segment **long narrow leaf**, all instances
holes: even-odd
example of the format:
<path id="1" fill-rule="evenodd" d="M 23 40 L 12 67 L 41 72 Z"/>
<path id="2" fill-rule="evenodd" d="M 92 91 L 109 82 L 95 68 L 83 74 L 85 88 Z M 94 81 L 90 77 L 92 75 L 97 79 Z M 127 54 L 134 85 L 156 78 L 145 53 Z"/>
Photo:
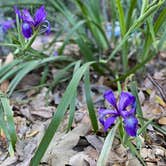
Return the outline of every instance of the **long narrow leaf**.
<path id="1" fill-rule="evenodd" d="M 97 162 L 97 166 L 105 166 L 106 164 L 106 162 L 110 153 L 110 151 L 112 147 L 113 142 L 116 132 L 117 128 L 119 124 L 119 120 L 116 124 L 111 130 L 107 136 L 101 152 L 99 158 Z"/>
<path id="2" fill-rule="evenodd" d="M 90 65 L 94 63 L 95 62 L 90 62 L 85 64 L 81 67 L 80 67 L 74 75 L 67 88 L 59 105 L 58 105 L 56 113 L 55 113 L 51 122 L 48 127 L 44 136 L 42 139 L 40 144 L 35 154 L 35 155 L 31 161 L 30 166 L 37 166 L 39 163 L 49 145 L 49 144 L 53 137 L 61 122 L 68 107 L 71 102 L 76 90 L 80 80 L 89 66 Z"/>
<path id="3" fill-rule="evenodd" d="M 91 123 L 95 132 L 98 130 L 98 123 L 95 111 L 93 104 L 92 97 L 91 99 L 90 81 L 89 72 L 88 69 L 85 73 L 84 81 L 85 83 L 84 88 L 85 86 L 85 91 L 86 101 L 88 108 L 89 114 L 91 121 Z"/>
<path id="4" fill-rule="evenodd" d="M 77 92 L 75 91 L 72 99 L 70 104 L 69 113 L 69 120 L 67 130 L 68 131 L 71 129 L 74 117 L 75 110 L 76 100 Z M 74 73 L 79 69 L 81 62 L 82 61 L 78 61 L 75 66 L 73 74 L 74 76 Z"/>
<path id="5" fill-rule="evenodd" d="M 16 142 L 17 138 L 16 133 L 15 126 L 13 118 L 13 113 L 11 108 L 9 104 L 9 100 L 7 98 L 4 94 L 0 92 L 0 129 L 1 127 L 9 143 L 8 147 L 10 155 L 13 155 L 14 151 L 13 149 L 14 149 Z"/>

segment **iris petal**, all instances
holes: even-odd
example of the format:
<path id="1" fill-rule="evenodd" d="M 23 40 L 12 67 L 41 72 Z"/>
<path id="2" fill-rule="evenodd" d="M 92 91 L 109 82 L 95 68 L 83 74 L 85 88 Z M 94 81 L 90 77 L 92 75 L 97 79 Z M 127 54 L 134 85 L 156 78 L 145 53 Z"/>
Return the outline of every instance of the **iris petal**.
<path id="1" fill-rule="evenodd" d="M 116 99 L 112 90 L 109 90 L 104 93 L 104 97 L 115 109 L 116 107 Z"/>
<path id="2" fill-rule="evenodd" d="M 37 10 L 34 17 L 35 25 L 35 27 L 39 25 L 45 21 L 46 19 L 47 14 L 43 5 L 38 9 Z"/>
<path id="3" fill-rule="evenodd" d="M 22 16 L 21 17 L 23 21 L 28 23 L 32 25 L 34 25 L 34 21 L 32 17 L 27 9 L 23 9 L 22 12 Z"/>
<path id="4" fill-rule="evenodd" d="M 129 111 L 125 110 L 120 111 L 121 116 L 124 118 L 129 117 L 127 116 L 132 116 L 136 113 L 136 109 L 134 108 L 130 109 Z"/>
<path id="5" fill-rule="evenodd" d="M 41 26 L 40 27 L 40 33 L 45 33 L 47 36 L 51 31 L 51 27 L 49 21 L 45 20 Z"/>
<path id="6" fill-rule="evenodd" d="M 21 20 L 21 13 L 19 9 L 18 9 L 16 5 L 14 7 L 15 14 L 18 15 L 18 16 Z"/>
<path id="7" fill-rule="evenodd" d="M 125 118 L 123 122 L 124 122 L 124 126 L 126 133 L 130 136 L 136 137 L 135 136 L 137 135 L 137 131 L 138 121 L 136 117 L 134 116 L 129 116 Z"/>
<path id="8" fill-rule="evenodd" d="M 103 108 L 99 109 L 98 113 L 99 115 L 99 119 L 100 123 L 104 126 L 105 121 L 106 117 L 105 119 L 106 115 L 112 115 L 117 116 L 117 112 L 113 110 L 105 109 L 101 109 Z"/>
<path id="9" fill-rule="evenodd" d="M 8 21 L 3 21 L 0 25 L 1 25 L 4 32 L 6 32 L 13 27 L 14 27 L 14 25 L 15 21 L 13 20 L 6 20 Z"/>
<path id="10" fill-rule="evenodd" d="M 22 24 L 22 32 L 25 38 L 30 38 L 32 36 L 33 32 L 31 25 L 25 22 L 25 23 Z"/>
<path id="11" fill-rule="evenodd" d="M 129 92 L 121 92 L 119 102 L 118 108 L 120 112 L 121 111 L 125 109 L 126 109 L 126 107 L 131 105 L 132 107 L 135 103 L 135 97 Z"/>
<path id="12" fill-rule="evenodd" d="M 118 116 L 112 116 L 110 117 L 109 117 L 105 120 L 104 125 L 104 131 L 106 132 L 110 126 L 111 127 L 113 125 L 117 117 Z"/>

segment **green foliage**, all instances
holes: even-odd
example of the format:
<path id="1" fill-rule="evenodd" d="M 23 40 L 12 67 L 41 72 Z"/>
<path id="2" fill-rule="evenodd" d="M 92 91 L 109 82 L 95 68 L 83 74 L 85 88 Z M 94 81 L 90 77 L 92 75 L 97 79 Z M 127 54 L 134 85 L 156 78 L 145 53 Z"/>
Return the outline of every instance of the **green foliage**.
<path id="1" fill-rule="evenodd" d="M 35 154 L 35 155 L 31 161 L 31 166 L 36 166 L 38 165 L 46 150 L 55 133 L 59 126 L 66 112 L 69 105 L 73 104 L 73 98 L 75 97 L 78 84 L 79 84 L 79 82 L 85 73 L 86 71 L 93 62 L 89 62 L 87 63 L 86 63 L 77 69 L 77 70 L 74 74 L 63 96 L 60 103 L 57 108 L 57 110 L 53 117 L 51 122 L 48 127 L 42 140 Z M 78 63 L 80 63 L 79 60 Z M 70 112 L 71 114 L 71 111 Z M 93 125 L 93 122 L 92 123 Z"/>
<path id="2" fill-rule="evenodd" d="M 17 138 L 16 133 L 15 126 L 13 118 L 13 112 L 9 104 L 9 100 L 7 99 L 7 95 L 6 97 L 1 91 L 0 93 L 0 131 L 1 129 L 4 133 L 8 142 L 8 149 L 11 156 L 15 155 L 14 154 L 14 149 L 16 142 Z"/>
<path id="3" fill-rule="evenodd" d="M 61 101 L 53 118 L 31 162 L 32 166 L 38 165 L 55 133 L 69 107 L 69 119 L 67 131 L 71 128 L 74 117 L 77 92 L 77 88 L 81 79 L 83 78 L 86 99 L 89 115 L 94 132 L 98 131 L 98 125 L 95 110 L 91 96 L 90 77 L 89 67 L 92 66 L 94 70 L 103 75 L 108 73 L 112 81 L 116 82 L 125 80 L 130 74 L 134 74 L 153 58 L 165 43 L 166 35 L 166 30 L 161 30 L 165 24 L 166 8 L 161 6 L 166 2 L 163 0 L 143 1 L 127 0 L 129 1 L 119 0 L 106 0 L 102 8 L 99 0 L 74 0 L 70 1 L 74 7 L 70 8 L 65 1 L 58 0 L 38 1 L 29 0 L 25 1 L 13 0 L 15 1 L 5 1 L 0 3 L 0 8 L 6 7 L 11 9 L 14 5 L 21 7 L 25 5 L 32 9 L 42 4 L 46 4 L 47 12 L 51 13 L 55 10 L 56 16 L 60 18 L 59 23 L 60 29 L 57 31 L 53 41 L 48 44 L 44 49 L 50 49 L 52 45 L 56 42 L 61 35 L 66 34 L 62 45 L 58 52 L 58 57 L 51 56 L 49 57 L 41 51 L 34 50 L 31 47 L 39 32 L 37 30 L 29 40 L 25 40 L 21 33 L 21 24 L 17 16 L 16 20 L 17 28 L 12 34 L 11 43 L 0 43 L 1 46 L 11 47 L 14 53 L 15 60 L 9 64 L 0 67 L 0 83 L 7 79 L 11 79 L 8 89 L 7 96 L 11 95 L 21 80 L 30 72 L 40 67 L 44 66 L 44 71 L 41 79 L 40 86 L 46 82 L 49 70 L 49 66 L 53 61 L 55 65 L 61 62 L 59 72 L 53 79 L 52 83 L 48 85 L 50 91 L 59 83 L 71 79 L 71 80 L 65 91 Z M 119 136 L 124 146 L 129 147 L 132 153 L 137 156 L 143 165 L 145 165 L 136 148 L 123 130 L 122 123 L 118 122 L 111 130 L 107 137 L 98 162 L 99 166 L 105 163 L 112 145 L 117 127 L 119 130 Z M 0 109 L 1 117 L 1 126 L 9 142 L 9 151 L 15 144 L 16 138 L 12 116 L 10 108 L 6 98 L 0 97 L 1 102 Z M 138 135 L 146 132 L 146 128 L 150 123 L 161 132 L 165 132 L 151 120 L 147 121 L 143 117 L 138 97 L 137 85 L 133 82 L 130 87 L 137 100 L 137 113 L 141 127 Z M 62 56 L 66 45 L 71 42 L 76 44 L 80 47 L 81 57 L 75 58 Z M 113 34 L 116 32 L 116 23 L 120 24 L 120 33 L 118 37 Z M 112 28 L 110 37 L 106 30 L 108 22 Z M 132 68 L 129 62 L 132 57 L 136 62 Z M 117 65 L 114 69 L 109 62 L 113 60 L 115 64 L 123 64 Z M 11 131 L 6 128 L 5 123 L 11 124 Z M 55 16 L 49 15 L 52 22 Z M 8 118 L 6 122 L 4 118 L 5 114 Z M 64 26 L 61 17 L 66 23 Z M 118 82 L 119 91 L 120 89 L 120 83 Z M 73 73 L 71 71 L 74 67 Z M 5 110 L 9 111 L 5 113 Z"/>
<path id="4" fill-rule="evenodd" d="M 97 163 L 97 166 L 101 166 L 106 165 L 107 160 L 109 156 L 111 148 L 112 148 L 113 142 L 116 132 L 117 128 L 118 128 L 119 122 L 116 123 L 116 124 L 111 130 L 107 136 L 101 152 Z"/>

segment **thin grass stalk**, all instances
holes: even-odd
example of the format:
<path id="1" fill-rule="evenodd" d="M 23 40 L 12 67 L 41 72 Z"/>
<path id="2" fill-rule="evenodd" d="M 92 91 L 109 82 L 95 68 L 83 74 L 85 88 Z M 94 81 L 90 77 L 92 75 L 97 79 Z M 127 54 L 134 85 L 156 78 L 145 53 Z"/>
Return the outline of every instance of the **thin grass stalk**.
<path id="1" fill-rule="evenodd" d="M 128 39 L 131 33 L 132 32 L 141 25 L 142 25 L 142 24 L 149 16 L 150 15 L 158 9 L 164 2 L 165 1 L 159 1 L 158 3 L 153 6 L 148 10 L 141 16 L 136 20 L 126 33 L 125 35 L 117 47 L 116 47 L 107 60 L 108 61 L 112 59 L 115 55 Z"/>
<path id="2" fill-rule="evenodd" d="M 115 125 L 116 126 L 112 126 L 114 127 L 112 128 L 107 136 L 105 141 L 101 152 L 99 158 L 97 162 L 97 166 L 105 166 L 110 153 L 111 147 L 112 149 L 113 142 L 116 132 L 117 129 L 119 125 L 119 121 L 117 121 Z"/>
<path id="3" fill-rule="evenodd" d="M 86 101 L 88 109 L 89 115 L 91 122 L 93 128 L 96 133 L 98 129 L 98 123 L 94 107 L 93 102 L 91 97 L 90 82 L 90 74 L 88 68 L 87 71 L 85 72 L 84 83 L 85 81 L 84 87 L 85 91 Z"/>
<path id="4" fill-rule="evenodd" d="M 126 26 L 124 12 L 121 2 L 121 0 L 116 0 L 116 3 L 118 11 L 120 26 L 121 30 L 121 34 L 122 38 L 125 36 L 126 30 Z M 126 71 L 128 67 L 128 48 L 127 39 L 122 47 L 122 62 L 124 71 Z"/>
<path id="5" fill-rule="evenodd" d="M 57 110 L 53 117 L 51 122 L 48 127 L 43 138 L 42 139 L 38 148 L 34 156 L 31 161 L 30 166 L 35 166 L 39 165 L 40 161 L 41 160 L 53 137 L 61 122 L 67 109 L 73 98 L 78 85 L 82 77 L 89 66 L 93 64 L 95 62 L 89 62 L 80 67 L 77 71 L 73 76 L 73 77 L 68 86 L 62 98 L 60 103 L 57 108 Z"/>

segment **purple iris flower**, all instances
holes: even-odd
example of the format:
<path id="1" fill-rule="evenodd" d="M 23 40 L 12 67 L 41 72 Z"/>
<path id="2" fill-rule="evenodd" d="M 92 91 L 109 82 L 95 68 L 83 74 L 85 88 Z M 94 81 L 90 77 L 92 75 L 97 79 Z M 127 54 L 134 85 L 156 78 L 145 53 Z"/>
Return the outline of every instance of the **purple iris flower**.
<path id="1" fill-rule="evenodd" d="M 50 23 L 46 20 L 47 14 L 43 5 L 38 9 L 37 9 L 33 18 L 30 13 L 27 9 L 24 9 L 21 11 L 15 7 L 14 8 L 15 12 L 19 17 L 22 21 L 23 22 L 22 27 L 22 32 L 25 38 L 30 38 L 32 35 L 34 31 L 35 30 L 39 28 L 40 26 L 40 32 L 45 32 L 47 35 L 50 31 Z"/>
<path id="2" fill-rule="evenodd" d="M 119 101 L 117 102 L 113 92 L 112 90 L 109 90 L 104 93 L 104 98 L 111 104 L 112 108 L 113 109 L 103 109 L 101 108 L 98 113 L 99 113 L 99 119 L 100 123 L 104 126 L 104 131 L 107 131 L 109 127 L 111 127 L 115 122 L 118 117 L 122 117 L 123 121 L 124 128 L 126 132 L 129 136 L 134 136 L 134 138 L 137 134 L 138 121 L 136 117 L 135 118 L 136 110 L 136 102 L 135 98 L 131 93 L 127 92 L 121 92 L 119 99 Z"/>
<path id="3" fill-rule="evenodd" d="M 15 21 L 13 20 L 8 20 L 6 21 L 2 21 L 4 22 L 0 23 L 4 32 L 6 32 L 10 29 L 14 27 L 14 25 Z"/>

